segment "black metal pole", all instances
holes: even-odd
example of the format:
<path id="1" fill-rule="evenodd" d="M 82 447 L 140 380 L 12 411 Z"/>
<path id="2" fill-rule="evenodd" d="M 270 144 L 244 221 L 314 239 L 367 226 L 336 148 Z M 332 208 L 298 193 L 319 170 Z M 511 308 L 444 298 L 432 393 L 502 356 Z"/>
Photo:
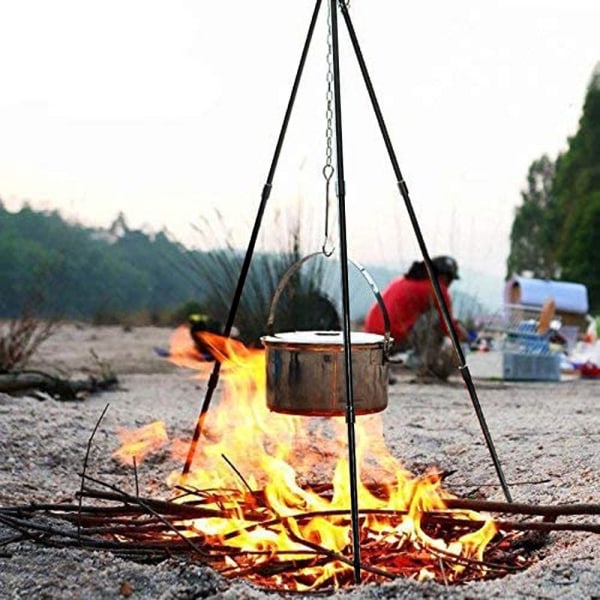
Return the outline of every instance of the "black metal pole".
<path id="1" fill-rule="evenodd" d="M 355 411 L 353 389 L 350 312 L 349 295 L 347 237 L 346 226 L 343 148 L 341 104 L 341 84 L 339 58 L 339 45 L 337 19 L 337 0 L 330 0 L 332 39 L 335 126 L 338 199 L 341 275 L 343 320 L 344 357 L 346 392 L 346 417 L 348 444 L 352 534 L 354 579 L 357 584 L 361 582 L 360 559 L 360 538 L 359 515 L 357 483 L 358 476 L 357 472 L 355 430 Z"/>
<path id="2" fill-rule="evenodd" d="M 489 451 L 507 501 L 512 502 L 511 494 L 495 449 L 491 434 L 487 425 L 459 340 L 458 336 L 440 286 L 409 195 L 408 189 L 401 172 L 379 105 L 352 23 L 346 4 L 340 1 L 342 12 L 369 96 L 390 158 L 400 192 L 402 196 L 421 251 L 434 292 L 459 362 L 459 369 L 468 391 L 481 428 Z"/>
<path id="3" fill-rule="evenodd" d="M 224 331 L 226 337 L 230 336 L 251 262 L 267 202 L 271 192 L 273 180 L 299 86 L 304 68 L 322 0 L 316 0 L 307 35 L 280 132 L 265 185 L 264 185 L 258 210 L 234 294 Z M 216 361 L 209 379 L 206 393 L 195 428 L 181 476 L 185 478 L 191 469 L 199 440 L 202 433 L 210 404 L 219 379 L 220 369 L 220 363 Z"/>

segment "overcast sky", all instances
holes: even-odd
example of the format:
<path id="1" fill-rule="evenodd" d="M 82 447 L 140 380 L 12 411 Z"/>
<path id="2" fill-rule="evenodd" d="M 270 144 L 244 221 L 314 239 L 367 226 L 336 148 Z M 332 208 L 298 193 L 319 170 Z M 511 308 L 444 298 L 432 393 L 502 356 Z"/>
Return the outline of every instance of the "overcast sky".
<path id="1" fill-rule="evenodd" d="M 122 209 L 133 226 L 166 227 L 184 242 L 195 242 L 191 226 L 218 207 L 243 246 L 247 240 L 268 171 L 314 4 L 313 0 L 102 0 L 0 0 L 0 196 L 11 210 L 25 200 L 38 208 L 57 208 L 84 223 L 107 226 Z M 577 128 L 587 86 L 600 54 L 600 2 L 596 0 L 461 0 L 449 1 L 351 0 L 350 13 L 430 253 L 454 253 L 462 266 L 504 276 L 510 227 L 530 163 L 545 152 L 554 158 Z M 410 261 L 419 253 L 341 18 L 340 21 L 342 100 L 348 229 L 351 256 L 363 262 Z M 324 222 L 324 182 L 321 172 L 325 160 L 326 8 L 324 4 L 276 176 L 268 211 L 291 212 L 300 205 L 318 250 Z M 267 216 L 263 230 L 267 238 L 282 238 L 281 226 Z"/>

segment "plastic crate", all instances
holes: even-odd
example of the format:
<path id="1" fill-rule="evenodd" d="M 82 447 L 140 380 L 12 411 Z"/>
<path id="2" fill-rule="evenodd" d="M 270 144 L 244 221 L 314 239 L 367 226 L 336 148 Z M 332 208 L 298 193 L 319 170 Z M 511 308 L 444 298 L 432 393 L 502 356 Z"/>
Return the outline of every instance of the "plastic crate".
<path id="1" fill-rule="evenodd" d="M 517 333 L 507 332 L 504 342 L 504 348 L 506 351 L 518 354 L 521 353 L 525 353 L 546 354 L 550 353 L 550 347 L 548 337 L 532 333 Z"/>
<path id="2" fill-rule="evenodd" d="M 560 381 L 561 371 L 561 355 L 551 353 L 547 354 L 503 352 L 503 377 L 505 380 L 520 381 Z"/>

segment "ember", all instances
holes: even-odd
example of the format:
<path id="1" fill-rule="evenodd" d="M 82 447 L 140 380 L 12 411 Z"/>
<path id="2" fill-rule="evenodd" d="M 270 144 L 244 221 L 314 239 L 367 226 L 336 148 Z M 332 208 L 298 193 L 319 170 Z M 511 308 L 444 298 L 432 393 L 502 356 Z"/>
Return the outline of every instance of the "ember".
<path id="1" fill-rule="evenodd" d="M 249 349 L 234 340 L 203 332 L 203 341 L 221 363 L 224 389 L 206 428 L 207 433 L 193 466 L 183 479 L 179 473 L 172 474 L 170 482 L 180 493 L 174 502 L 185 505 L 192 512 L 174 524 L 178 533 L 201 549 L 204 560 L 229 577 L 243 577 L 263 587 L 302 591 L 336 587 L 352 584 L 350 501 L 342 418 L 318 419 L 270 413 L 265 404 L 265 358 L 262 350 Z M 379 414 L 359 417 L 357 433 L 360 473 L 359 483 L 361 566 L 367 582 L 400 576 L 451 582 L 498 576 L 522 564 L 506 558 L 507 545 L 492 519 L 467 509 L 446 508 L 454 497 L 441 487 L 439 474 L 431 471 L 417 478 L 406 471 L 385 448 Z M 195 349 L 185 328 L 180 329 L 173 334 L 170 356 L 174 363 L 197 370 L 200 377 L 207 375 L 206 364 Z M 137 453 L 139 438 L 133 437 L 133 446 L 125 444 L 115 455 L 122 459 L 141 458 Z M 143 452 L 153 445 L 142 430 Z M 163 429 L 159 429 L 158 445 L 164 444 Z"/>

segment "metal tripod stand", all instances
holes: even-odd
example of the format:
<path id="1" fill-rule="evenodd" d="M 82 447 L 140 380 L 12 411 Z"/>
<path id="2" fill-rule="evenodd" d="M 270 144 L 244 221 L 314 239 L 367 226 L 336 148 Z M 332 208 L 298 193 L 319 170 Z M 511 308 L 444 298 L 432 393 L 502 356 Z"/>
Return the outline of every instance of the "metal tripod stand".
<path id="1" fill-rule="evenodd" d="M 348 439 L 354 577 L 357 584 L 361 581 L 359 513 L 358 501 L 355 432 L 355 416 L 350 335 L 350 316 L 344 170 L 340 64 L 339 57 L 338 9 L 343 17 L 394 172 L 398 187 L 410 219 L 445 324 L 458 360 L 458 366 L 471 400 L 502 488 L 508 502 L 513 501 L 463 353 L 457 333 L 439 283 L 409 195 L 408 189 L 401 172 L 350 17 L 346 0 L 327 0 L 330 4 L 334 96 L 336 164 L 343 321 L 344 356 L 346 391 L 346 419 Z M 262 191 L 261 199 L 225 327 L 224 336 L 230 336 L 251 262 L 272 184 L 313 35 L 322 0 L 316 0 L 304 46 L 266 182 Z M 220 375 L 220 362 L 215 362 L 182 473 L 184 479 L 190 471 L 199 440 L 202 434 L 206 417 Z"/>

